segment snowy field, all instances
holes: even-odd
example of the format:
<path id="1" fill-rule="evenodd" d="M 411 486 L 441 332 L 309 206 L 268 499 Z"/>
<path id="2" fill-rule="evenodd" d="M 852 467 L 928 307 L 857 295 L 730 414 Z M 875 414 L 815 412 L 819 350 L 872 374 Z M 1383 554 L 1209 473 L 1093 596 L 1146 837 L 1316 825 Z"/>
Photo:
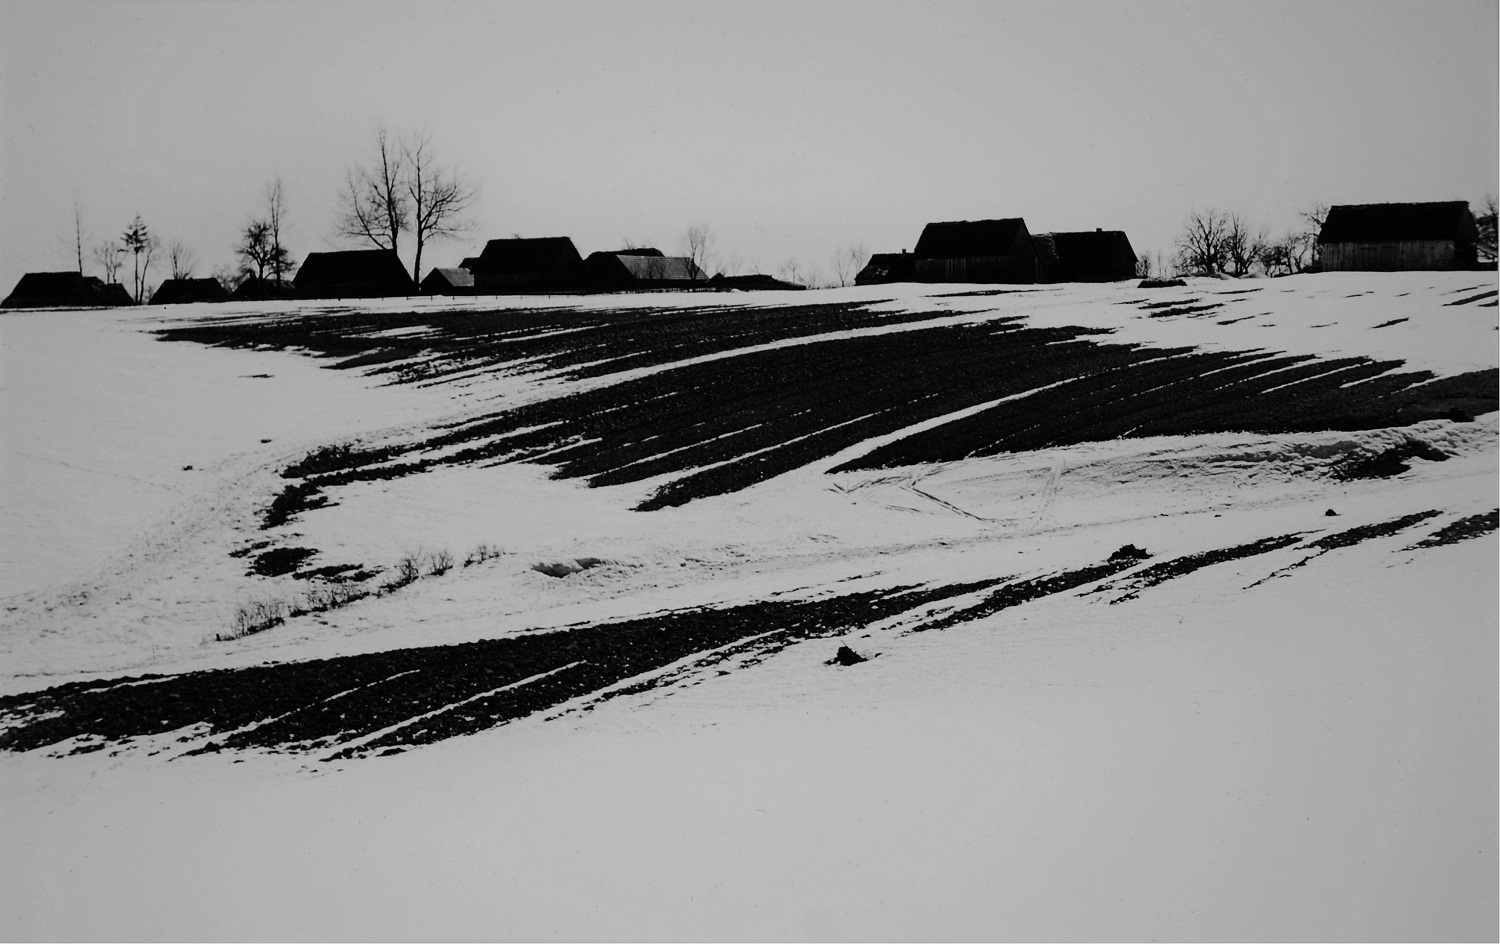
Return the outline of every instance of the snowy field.
<path id="1" fill-rule="evenodd" d="M 1497 286 L 1493 273 L 1344 273 L 1144 291 L 1124 282 L 995 292 L 983 286 L 903 285 L 798 293 L 384 300 L 366 305 L 224 305 L 0 315 L 0 935 L 8 939 L 1494 939 L 1500 935 L 1500 650 L 1497 646 Z M 868 661 L 829 664 L 845 644 Z"/>

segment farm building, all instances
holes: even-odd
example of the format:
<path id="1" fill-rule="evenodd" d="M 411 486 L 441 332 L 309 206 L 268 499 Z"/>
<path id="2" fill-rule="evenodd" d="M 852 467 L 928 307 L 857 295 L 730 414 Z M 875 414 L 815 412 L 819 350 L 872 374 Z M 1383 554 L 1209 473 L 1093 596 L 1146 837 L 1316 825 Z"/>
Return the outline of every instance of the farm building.
<path id="1" fill-rule="evenodd" d="M 916 281 L 915 256 L 904 251 L 900 253 L 879 253 L 872 255 L 867 263 L 855 277 L 855 285 L 866 285 Z"/>
<path id="2" fill-rule="evenodd" d="M 468 267 L 474 277 L 474 291 L 479 294 L 494 294 L 586 291 L 594 287 L 594 279 L 569 237 L 547 237 L 543 238 L 518 238 L 490 240 Z"/>
<path id="3" fill-rule="evenodd" d="M 467 268 L 433 268 L 420 284 L 420 290 L 423 294 L 436 295 L 464 295 L 473 294 L 474 280 L 472 273 Z"/>
<path id="4" fill-rule="evenodd" d="M 96 277 L 84 276 L 77 271 L 58 272 L 26 273 L 18 282 L 10 295 L 0 302 L 0 308 L 14 309 L 64 307 L 114 307 L 134 304 L 128 293 L 119 283 L 106 284 Z"/>
<path id="5" fill-rule="evenodd" d="M 1465 201 L 1448 202 L 1341 205 L 1331 207 L 1318 237 L 1323 271 L 1392 271 L 1472 268 L 1476 263 L 1477 224 Z"/>
<path id="6" fill-rule="evenodd" d="M 752 274 L 729 276 L 719 273 L 710 278 L 706 283 L 708 287 L 717 291 L 753 291 L 776 290 L 805 290 L 806 286 L 777 279 L 769 274 Z"/>
<path id="7" fill-rule="evenodd" d="M 296 297 L 292 285 L 286 282 L 251 277 L 244 280 L 230 295 L 230 301 L 261 301 L 290 299 Z"/>
<path id="8" fill-rule="evenodd" d="M 915 279 L 919 282 L 1033 283 L 1037 279 L 1035 251 L 1023 218 L 928 223 L 915 248 Z"/>
<path id="9" fill-rule="evenodd" d="M 155 305 L 164 304 L 180 304 L 200 302 L 221 302 L 229 300 L 229 294 L 217 280 L 212 278 L 177 278 L 165 280 L 151 296 L 150 303 Z"/>
<path id="10" fill-rule="evenodd" d="M 292 283 L 298 298 L 361 298 L 416 295 L 416 288 L 396 253 L 385 249 L 309 253 Z"/>
<path id="11" fill-rule="evenodd" d="M 632 249 L 612 252 L 594 252 L 584 261 L 601 290 L 634 290 L 685 289 L 703 286 L 708 278 L 691 258 L 683 257 L 668 257 L 657 249 Z"/>
<path id="12" fill-rule="evenodd" d="M 1044 233 L 1032 236 L 1037 259 L 1038 280 L 1042 282 L 1098 282 L 1115 281 L 1135 278 L 1137 261 L 1133 248 L 1124 232 L 1096 230 L 1091 232 Z"/>

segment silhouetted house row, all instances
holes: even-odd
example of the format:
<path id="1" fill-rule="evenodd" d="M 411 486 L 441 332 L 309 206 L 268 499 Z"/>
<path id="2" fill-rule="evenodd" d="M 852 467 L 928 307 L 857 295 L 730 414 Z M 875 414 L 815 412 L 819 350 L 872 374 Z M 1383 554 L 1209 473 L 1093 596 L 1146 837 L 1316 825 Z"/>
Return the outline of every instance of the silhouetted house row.
<path id="1" fill-rule="evenodd" d="M 309 253 L 292 283 L 298 298 L 362 298 L 415 295 L 416 287 L 396 253 L 385 249 Z"/>
<path id="2" fill-rule="evenodd" d="M 11 293 L 0 304 L 0 308 L 12 309 L 66 307 L 116 307 L 134 305 L 127 290 L 118 283 L 104 283 L 96 277 L 83 275 L 77 271 L 59 272 L 27 273 L 20 279 Z"/>
<path id="3" fill-rule="evenodd" d="M 464 260 L 463 266 L 473 274 L 475 294 L 506 294 L 589 291 L 595 287 L 595 280 L 569 237 L 546 237 L 542 238 L 518 238 L 489 240 L 479 256 Z"/>
<path id="4" fill-rule="evenodd" d="M 1318 236 L 1323 271 L 1384 271 L 1461 269 L 1475 267 L 1477 232 L 1475 221 L 1466 201 L 1340 205 L 1331 207 Z"/>
<path id="5" fill-rule="evenodd" d="M 474 293 L 474 279 L 472 274 L 467 268 L 459 267 L 457 268 L 434 268 L 422 280 L 419 287 L 422 294 L 437 295 L 466 295 Z"/>
<path id="6" fill-rule="evenodd" d="M 686 289 L 704 286 L 707 277 L 691 258 L 683 257 L 669 257 L 655 249 L 633 249 L 620 251 L 592 253 L 585 262 L 598 288 L 604 290 Z"/>
<path id="7" fill-rule="evenodd" d="M 1105 231 L 1101 229 L 1090 232 L 1066 232 L 1038 234 L 1033 237 L 1038 269 L 1038 281 L 1047 283 L 1068 282 L 1102 282 L 1132 279 L 1136 277 L 1136 255 L 1124 231 Z"/>
<path id="8" fill-rule="evenodd" d="M 150 301 L 152 305 L 169 304 L 182 304 L 202 302 L 222 302 L 229 299 L 229 294 L 215 278 L 175 278 L 164 280 L 152 295 Z"/>

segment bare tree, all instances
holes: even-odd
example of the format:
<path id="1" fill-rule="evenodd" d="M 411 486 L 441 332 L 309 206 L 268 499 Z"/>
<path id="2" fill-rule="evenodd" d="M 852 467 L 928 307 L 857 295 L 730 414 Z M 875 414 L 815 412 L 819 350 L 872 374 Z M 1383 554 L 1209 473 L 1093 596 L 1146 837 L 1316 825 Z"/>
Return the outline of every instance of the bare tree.
<path id="1" fill-rule="evenodd" d="M 1492 193 L 1483 200 L 1481 211 L 1475 218 L 1477 231 L 1476 250 L 1481 261 L 1494 262 L 1497 258 L 1497 197 Z"/>
<path id="2" fill-rule="evenodd" d="M 121 238 L 124 250 L 133 254 L 135 263 L 134 274 L 134 296 L 137 304 L 141 304 L 145 279 L 151 263 L 153 254 L 159 245 L 159 240 L 151 233 L 138 213 Z"/>
<path id="3" fill-rule="evenodd" d="M 1178 238 L 1179 259 L 1184 267 L 1201 271 L 1205 274 L 1213 274 L 1224 270 L 1227 255 L 1226 240 L 1228 223 L 1227 214 L 1213 209 L 1192 212 L 1184 222 L 1183 229 Z"/>
<path id="4" fill-rule="evenodd" d="M 1152 274 L 1152 259 L 1150 253 L 1148 252 L 1140 255 L 1136 261 L 1135 272 L 1136 277 L 1144 279 L 1150 278 Z"/>
<path id="5" fill-rule="evenodd" d="M 233 293 L 245 280 L 246 275 L 243 269 L 229 264 L 222 264 L 214 269 L 212 276 L 223 287 L 226 292 Z"/>
<path id="6" fill-rule="evenodd" d="M 340 195 L 341 216 L 337 223 L 339 235 L 393 251 L 398 251 L 400 234 L 410 229 L 410 197 L 404 184 L 405 172 L 405 156 L 398 142 L 392 139 L 385 128 L 377 130 L 377 152 L 375 162 L 370 167 L 360 166 L 347 171 L 345 188 Z"/>
<path id="7" fill-rule="evenodd" d="M 118 274 L 123 265 L 124 248 L 114 240 L 104 240 L 95 245 L 92 251 L 92 259 L 104 270 L 106 283 L 114 283 L 118 281 Z"/>
<path id="8" fill-rule="evenodd" d="M 693 269 L 704 270 L 709 265 L 708 256 L 714 241 L 713 233 L 705 223 L 689 228 L 683 235 L 680 241 L 681 252 L 691 261 Z M 696 271 L 692 277 L 696 278 L 698 273 Z"/>
<path id="9" fill-rule="evenodd" d="M 247 224 L 235 249 L 236 256 L 241 260 L 241 270 L 246 277 L 261 280 L 272 267 L 275 251 L 271 239 L 269 225 L 265 220 L 253 220 Z"/>
<path id="10" fill-rule="evenodd" d="M 803 284 L 803 268 L 800 261 L 793 257 L 782 263 L 777 269 L 778 276 L 785 281 L 799 284 Z"/>
<path id="11" fill-rule="evenodd" d="M 852 284 L 856 275 L 863 269 L 869 255 L 862 244 L 848 244 L 837 249 L 831 260 L 835 280 L 840 288 Z"/>
<path id="12" fill-rule="evenodd" d="M 287 211 L 284 184 L 278 172 L 266 185 L 264 190 L 265 210 L 264 220 L 270 247 L 270 258 L 267 264 L 267 271 L 276 282 L 280 283 L 293 266 L 290 251 L 282 242 L 282 230 Z"/>
<path id="13" fill-rule="evenodd" d="M 408 135 L 402 146 L 405 169 L 405 184 L 412 215 L 410 227 L 414 234 L 416 251 L 413 267 L 413 282 L 420 282 L 421 259 L 424 247 L 430 240 L 454 238 L 472 229 L 474 223 L 464 216 L 477 197 L 478 187 L 460 177 L 456 169 L 443 169 L 438 164 L 428 136 L 424 132 Z"/>
<path id="14" fill-rule="evenodd" d="M 1300 235 L 1305 245 L 1305 250 L 1308 260 L 1303 269 L 1321 269 L 1321 249 L 1318 239 L 1329 212 L 1329 207 L 1321 202 L 1298 214 L 1306 225 Z"/>
<path id="15" fill-rule="evenodd" d="M 1245 275 L 1260 261 L 1267 248 L 1268 239 L 1264 229 L 1254 230 L 1243 215 L 1237 212 L 1224 213 L 1223 249 L 1226 262 L 1232 267 L 1232 274 L 1237 277 Z"/>
<path id="16" fill-rule="evenodd" d="M 87 235 L 83 231 L 81 204 L 75 196 L 74 207 L 74 246 L 79 273 L 82 275 L 84 271 L 83 260 L 83 245 Z"/>
<path id="17" fill-rule="evenodd" d="M 180 240 L 175 240 L 168 246 L 168 258 L 172 279 L 184 279 L 191 278 L 197 263 L 197 253 Z"/>
<path id="18" fill-rule="evenodd" d="M 1306 266 L 1307 242 L 1304 234 L 1292 232 L 1267 245 L 1262 255 L 1262 261 L 1269 275 L 1292 275 L 1303 271 Z"/>

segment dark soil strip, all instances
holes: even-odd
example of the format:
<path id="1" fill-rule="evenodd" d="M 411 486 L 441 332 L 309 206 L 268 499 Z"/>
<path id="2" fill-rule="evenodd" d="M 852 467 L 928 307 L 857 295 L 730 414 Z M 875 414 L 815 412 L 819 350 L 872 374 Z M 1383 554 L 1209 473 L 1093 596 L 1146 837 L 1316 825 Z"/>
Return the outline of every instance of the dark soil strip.
<path id="1" fill-rule="evenodd" d="M 1415 441 L 1410 441 L 1400 446 L 1391 447 L 1375 454 L 1352 459 L 1334 468 L 1333 477 L 1343 480 L 1351 480 L 1394 477 L 1410 470 L 1409 460 L 1416 458 L 1432 461 L 1445 461 L 1449 458 L 1447 454 L 1426 443 Z"/>
<path id="2" fill-rule="evenodd" d="M 1448 545 L 1493 533 L 1500 528 L 1500 509 L 1489 512 L 1466 517 L 1451 523 L 1411 546 L 1406 550 L 1429 548 Z"/>
<path id="3" fill-rule="evenodd" d="M 1132 576 L 1120 586 L 1128 590 L 1125 594 L 1110 601 L 1112 605 L 1137 598 L 1143 590 L 1213 565 L 1268 553 L 1297 543 L 1302 537 L 1301 532 L 1285 535 L 1267 538 L 1245 544 L 1181 557 L 1146 567 Z M 1101 591 L 1114 590 L 1115 586 L 1104 586 Z"/>
<path id="4" fill-rule="evenodd" d="M 755 640 L 753 648 L 784 646 L 801 640 L 836 635 L 955 596 L 988 588 L 995 580 L 925 589 L 901 588 L 850 594 L 822 600 L 760 602 L 736 607 L 675 612 L 644 618 L 453 645 L 400 650 L 306 662 L 68 684 L 38 692 L 0 698 L 0 750 L 28 751 L 79 736 L 114 741 L 173 732 L 198 724 L 215 740 L 206 749 L 326 750 L 389 728 L 396 728 L 348 753 L 354 754 L 427 743 L 496 726 L 592 693 L 697 654 Z"/>
<path id="5" fill-rule="evenodd" d="M 1404 516 L 1384 522 L 1357 527 L 1323 537 L 1310 542 L 1308 546 L 1322 550 L 1330 550 L 1352 546 L 1370 539 L 1392 535 L 1416 524 L 1442 514 L 1437 509 Z"/>
<path id="6" fill-rule="evenodd" d="M 1482 300 L 1496 297 L 1500 292 L 1496 290 L 1492 290 L 1447 303 L 1445 306 L 1452 306 L 1463 305 Z"/>
<path id="7" fill-rule="evenodd" d="M 1373 326 L 1372 330 L 1396 325 L 1411 320 L 1408 318 L 1398 318 Z"/>
<path id="8" fill-rule="evenodd" d="M 999 612 L 1045 596 L 1068 591 L 1113 575 L 1136 565 L 1140 561 L 1133 558 L 1114 561 L 1048 576 L 1006 584 L 977 604 L 914 627 L 911 632 L 945 629 L 957 624 L 987 617 Z"/>

